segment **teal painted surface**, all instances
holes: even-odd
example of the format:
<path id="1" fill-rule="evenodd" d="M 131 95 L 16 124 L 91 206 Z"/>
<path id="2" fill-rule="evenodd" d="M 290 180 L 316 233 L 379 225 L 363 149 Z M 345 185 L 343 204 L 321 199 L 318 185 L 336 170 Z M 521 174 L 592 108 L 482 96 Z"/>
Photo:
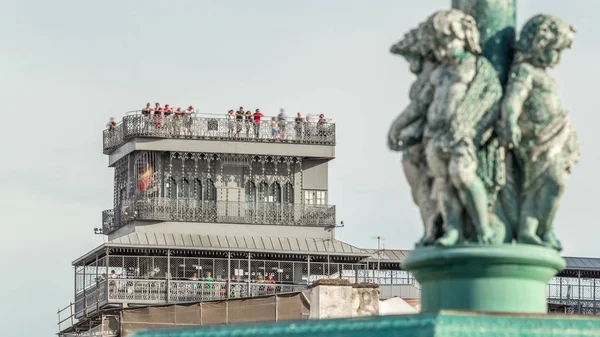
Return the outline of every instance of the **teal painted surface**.
<path id="1" fill-rule="evenodd" d="M 460 310 L 488 312 L 547 313 L 546 288 L 549 280 L 565 267 L 565 262 L 554 249 L 533 245 L 505 244 L 501 245 L 455 247 L 443 249 L 431 247 L 421 248 L 411 252 L 403 263 L 403 268 L 412 272 L 421 285 L 421 312 L 432 313 L 442 310 Z"/>
<path id="2" fill-rule="evenodd" d="M 480 43 L 483 50 L 483 54 L 492 64 L 498 73 L 501 83 L 506 83 L 509 70 L 513 55 L 513 46 L 515 42 L 516 34 L 516 0 L 452 0 L 452 8 L 461 10 L 475 18 L 480 32 Z"/>
<path id="3" fill-rule="evenodd" d="M 589 316 L 564 316 L 530 315 L 526 316 L 510 315 L 478 314 L 459 312 L 441 312 L 437 314 L 427 314 L 400 316 L 389 316 L 359 319 L 327 320 L 228 326 L 176 329 L 154 330 L 137 333 L 133 337 L 255 337 L 276 336 L 299 337 L 363 337 L 367 336 L 388 337 L 474 337 L 478 336 L 495 337 L 548 337 L 561 336 L 580 337 L 600 336 L 600 320 Z"/>

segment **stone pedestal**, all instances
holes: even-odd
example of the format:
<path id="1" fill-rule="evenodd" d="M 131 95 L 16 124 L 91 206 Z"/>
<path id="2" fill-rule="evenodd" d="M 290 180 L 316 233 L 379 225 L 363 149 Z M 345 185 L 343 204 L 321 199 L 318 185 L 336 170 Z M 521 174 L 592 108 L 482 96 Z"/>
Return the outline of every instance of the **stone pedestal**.
<path id="1" fill-rule="evenodd" d="M 334 279 L 332 280 L 320 280 L 310 288 L 310 310 L 309 319 L 322 319 L 343 318 L 373 316 L 379 316 L 379 286 L 375 284 L 351 284 L 346 280 Z"/>
<path id="2" fill-rule="evenodd" d="M 468 311 L 541 314 L 547 312 L 546 291 L 549 280 L 565 267 L 565 262 L 556 251 L 541 246 L 504 244 L 506 245 L 480 246 L 475 245 L 447 248 L 421 248 L 411 252 L 403 263 L 403 267 L 413 273 L 421 285 L 421 313 L 434 313 L 443 310 L 464 310 Z"/>

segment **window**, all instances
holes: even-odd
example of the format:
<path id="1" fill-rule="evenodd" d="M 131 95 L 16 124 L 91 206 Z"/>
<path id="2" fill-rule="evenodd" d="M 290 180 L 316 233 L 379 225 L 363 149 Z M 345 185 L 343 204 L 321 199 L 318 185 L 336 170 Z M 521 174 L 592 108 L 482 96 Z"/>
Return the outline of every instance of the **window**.
<path id="1" fill-rule="evenodd" d="M 256 199 L 256 186 L 254 183 L 254 182 L 249 181 L 246 185 L 246 201 L 249 202 L 254 202 Z"/>
<path id="2" fill-rule="evenodd" d="M 284 186 L 282 198 L 282 202 L 287 203 L 294 203 L 294 189 L 292 183 L 287 182 Z"/>
<path id="3" fill-rule="evenodd" d="M 305 190 L 304 193 L 304 203 L 310 205 L 325 205 L 326 203 L 326 191 Z"/>
<path id="4" fill-rule="evenodd" d="M 202 190 L 203 192 L 201 180 L 197 178 L 194 181 L 194 195 L 195 199 L 200 200 L 202 200 Z"/>
<path id="5" fill-rule="evenodd" d="M 208 179 L 206 182 L 206 188 L 204 198 L 204 200 L 209 200 L 213 201 L 216 200 L 216 188 L 212 179 Z"/>
<path id="6" fill-rule="evenodd" d="M 280 183 L 275 182 L 270 186 L 269 190 L 268 201 L 270 202 L 274 202 L 278 203 L 281 202 L 281 188 L 279 184 Z"/>
<path id="7" fill-rule="evenodd" d="M 261 202 L 268 202 L 268 186 L 266 182 L 263 182 L 259 184 L 259 192 L 258 201 Z"/>

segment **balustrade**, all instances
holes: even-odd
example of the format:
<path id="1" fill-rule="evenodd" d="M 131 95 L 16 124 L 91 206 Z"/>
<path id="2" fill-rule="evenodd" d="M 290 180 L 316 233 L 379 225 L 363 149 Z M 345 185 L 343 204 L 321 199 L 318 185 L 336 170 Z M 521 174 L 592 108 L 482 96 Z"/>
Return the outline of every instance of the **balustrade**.
<path id="1" fill-rule="evenodd" d="M 178 138 L 187 139 L 202 139 L 259 142 L 280 142 L 304 144 L 329 145 L 335 145 L 335 124 L 330 123 L 283 121 L 276 122 L 279 132 L 277 136 L 273 136 L 271 122 L 265 118 L 258 125 L 251 121 L 237 121 L 224 118 L 207 117 L 198 115 L 180 117 L 172 115 L 165 117 L 146 116 L 138 114 L 125 116 L 121 122 L 114 128 L 105 130 L 103 134 L 103 151 L 107 154 L 135 137 Z"/>
<path id="2" fill-rule="evenodd" d="M 335 226 L 335 205 L 313 205 L 286 203 L 209 201 L 203 201 L 192 199 L 148 198 L 149 199 L 123 200 L 119 217 L 115 216 L 113 210 L 105 210 L 102 214 L 103 232 L 107 234 L 134 220 L 150 220 L 221 223 L 283 225 L 306 226 Z"/>

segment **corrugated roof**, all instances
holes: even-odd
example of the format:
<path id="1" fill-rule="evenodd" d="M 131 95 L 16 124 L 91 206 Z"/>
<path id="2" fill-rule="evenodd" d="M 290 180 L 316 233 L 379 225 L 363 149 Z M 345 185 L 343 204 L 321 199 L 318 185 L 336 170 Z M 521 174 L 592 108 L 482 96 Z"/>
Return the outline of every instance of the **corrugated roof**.
<path id="1" fill-rule="evenodd" d="M 380 251 L 379 260 L 387 262 L 397 262 L 401 263 L 406 257 L 410 250 L 396 250 L 384 249 Z M 363 249 L 370 254 L 369 260 L 375 260 L 378 258 L 377 249 Z"/>
<path id="2" fill-rule="evenodd" d="M 200 248 L 230 250 L 255 250 L 271 252 L 292 253 L 326 253 L 340 255 L 370 255 L 367 251 L 338 240 L 305 238 L 266 237 L 250 236 L 229 236 L 207 235 L 163 233 L 152 233 L 134 232 L 115 239 L 106 244 L 110 246 L 140 246 L 163 247 L 186 249 L 193 248 Z"/>
<path id="3" fill-rule="evenodd" d="M 566 261 L 567 265 L 566 269 L 571 270 L 587 270 L 600 271 L 600 258 L 593 258 L 571 257 L 564 257 L 565 261 Z"/>

